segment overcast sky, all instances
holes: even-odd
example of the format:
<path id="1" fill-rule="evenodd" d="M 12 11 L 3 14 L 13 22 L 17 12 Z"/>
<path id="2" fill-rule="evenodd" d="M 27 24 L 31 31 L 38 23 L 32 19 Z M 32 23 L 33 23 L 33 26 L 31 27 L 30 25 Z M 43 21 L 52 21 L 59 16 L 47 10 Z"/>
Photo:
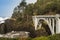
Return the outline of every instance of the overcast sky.
<path id="1" fill-rule="evenodd" d="M 18 4 L 22 1 L 20 0 L 0 0 L 0 17 L 10 17 L 12 15 L 14 8 L 18 5 L 20 5 Z M 36 0 L 25 0 L 29 3 L 33 3 L 37 1 Z"/>

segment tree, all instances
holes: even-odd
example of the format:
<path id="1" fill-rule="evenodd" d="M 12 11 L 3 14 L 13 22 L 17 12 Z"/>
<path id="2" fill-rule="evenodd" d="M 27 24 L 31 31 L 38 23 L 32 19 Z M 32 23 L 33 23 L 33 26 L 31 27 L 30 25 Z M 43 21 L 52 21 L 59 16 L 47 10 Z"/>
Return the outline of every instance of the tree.
<path id="1" fill-rule="evenodd" d="M 29 27 L 35 27 L 33 26 L 32 16 L 36 16 L 36 15 L 46 15 L 47 13 L 48 15 L 52 15 L 52 14 L 55 15 L 55 14 L 60 14 L 60 0 L 37 0 L 37 2 L 35 4 L 28 4 L 27 6 L 25 0 L 22 0 L 22 2 L 14 10 L 12 15 L 12 18 L 15 18 L 16 19 L 16 23 L 15 24 L 16 24 L 16 27 L 17 29 L 16 30 L 20 30 L 21 29 L 21 30 L 25 30 L 25 28 L 28 29 Z M 40 32 L 40 30 L 38 30 Z M 32 26 L 29 25 L 32 25 Z M 45 28 L 47 28 L 45 27 Z M 32 30 L 31 31 L 32 32 Z M 44 25 L 44 24 L 43 24 Z M 28 28 L 27 27 L 28 27 Z M 30 30 L 30 29 L 29 29 Z M 28 31 L 28 30 L 27 30 Z M 46 30 L 45 30 L 46 31 Z"/>
<path id="2" fill-rule="evenodd" d="M 16 7 L 15 8 L 12 15 L 12 18 L 16 18 L 17 19 L 19 17 L 23 17 L 24 16 L 23 13 L 25 9 L 26 5 L 26 4 L 25 0 L 21 0 L 23 1 Z"/>

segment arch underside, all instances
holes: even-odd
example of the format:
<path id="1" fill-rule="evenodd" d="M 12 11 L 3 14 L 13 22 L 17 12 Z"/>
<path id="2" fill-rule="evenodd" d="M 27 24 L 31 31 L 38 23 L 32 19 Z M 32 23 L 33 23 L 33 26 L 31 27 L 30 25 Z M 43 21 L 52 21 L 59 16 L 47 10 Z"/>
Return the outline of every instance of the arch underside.
<path id="1" fill-rule="evenodd" d="M 42 23 L 40 26 L 41 27 L 38 27 L 39 23 L 39 19 L 40 21 L 41 19 L 45 21 L 45 26 L 44 27 L 49 34 L 50 35 L 51 34 L 55 34 L 55 30 L 54 32 L 55 29 L 54 29 L 56 26 L 55 21 L 56 21 L 54 17 L 39 17 L 34 19 L 35 21 L 34 22 L 35 26 L 35 30 L 39 30 L 37 29 L 41 28 Z"/>
<path id="2" fill-rule="evenodd" d="M 45 29 L 45 30 L 48 33 L 48 35 L 51 35 L 52 33 L 54 33 L 54 30 L 52 30 L 54 24 L 52 25 L 52 22 L 54 23 L 50 17 L 49 19 L 46 18 L 40 18 L 40 19 L 38 19 L 38 26 L 37 29 L 38 29 L 42 27 Z M 50 21 L 49 20 L 50 19 Z M 51 22 L 50 22 L 51 21 Z M 50 27 L 51 26 L 51 27 Z M 52 28 L 51 27 L 52 27 Z"/>

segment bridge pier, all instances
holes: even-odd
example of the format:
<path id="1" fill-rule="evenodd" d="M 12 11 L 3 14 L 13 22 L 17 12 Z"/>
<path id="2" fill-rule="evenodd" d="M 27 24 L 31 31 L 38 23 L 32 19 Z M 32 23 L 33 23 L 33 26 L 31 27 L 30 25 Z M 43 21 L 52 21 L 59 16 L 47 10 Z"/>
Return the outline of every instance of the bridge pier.
<path id="1" fill-rule="evenodd" d="M 56 33 L 59 34 L 60 32 L 60 19 L 56 20 Z"/>

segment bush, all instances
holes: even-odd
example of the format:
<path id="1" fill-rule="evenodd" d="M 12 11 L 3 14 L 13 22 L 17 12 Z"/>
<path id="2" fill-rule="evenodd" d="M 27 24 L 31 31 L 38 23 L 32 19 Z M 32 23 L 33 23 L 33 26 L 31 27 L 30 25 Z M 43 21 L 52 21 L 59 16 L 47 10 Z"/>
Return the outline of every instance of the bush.
<path id="1" fill-rule="evenodd" d="M 19 40 L 32 40 L 32 38 L 28 37 L 30 38 L 19 38 Z"/>
<path id="2" fill-rule="evenodd" d="M 39 37 L 32 39 L 33 40 L 48 40 L 50 38 L 46 37 Z"/>
<path id="3" fill-rule="evenodd" d="M 38 37 L 31 40 L 60 40 L 60 34 L 54 34 L 56 35 L 51 35 L 47 37 L 43 37 L 45 36 L 42 37 Z"/>
<path id="4" fill-rule="evenodd" d="M 19 40 L 16 38 L 0 38 L 0 40 Z"/>
<path id="5" fill-rule="evenodd" d="M 49 36 L 49 38 L 51 40 L 60 40 L 60 34 L 54 34 L 56 35 L 51 36 L 53 35 Z"/>
<path id="6" fill-rule="evenodd" d="M 32 38 L 0 38 L 0 40 L 32 40 Z"/>
<path id="7" fill-rule="evenodd" d="M 42 37 L 38 37 L 31 39 L 33 38 L 21 38 L 23 39 L 19 38 L 0 38 L 0 40 L 60 40 L 60 34 L 54 34 L 56 35 L 51 35 L 47 37 L 43 36 Z"/>
<path id="8" fill-rule="evenodd" d="M 39 37 L 44 36 L 48 36 L 48 35 L 45 29 L 38 29 L 40 30 L 36 30 L 36 36 Z"/>

